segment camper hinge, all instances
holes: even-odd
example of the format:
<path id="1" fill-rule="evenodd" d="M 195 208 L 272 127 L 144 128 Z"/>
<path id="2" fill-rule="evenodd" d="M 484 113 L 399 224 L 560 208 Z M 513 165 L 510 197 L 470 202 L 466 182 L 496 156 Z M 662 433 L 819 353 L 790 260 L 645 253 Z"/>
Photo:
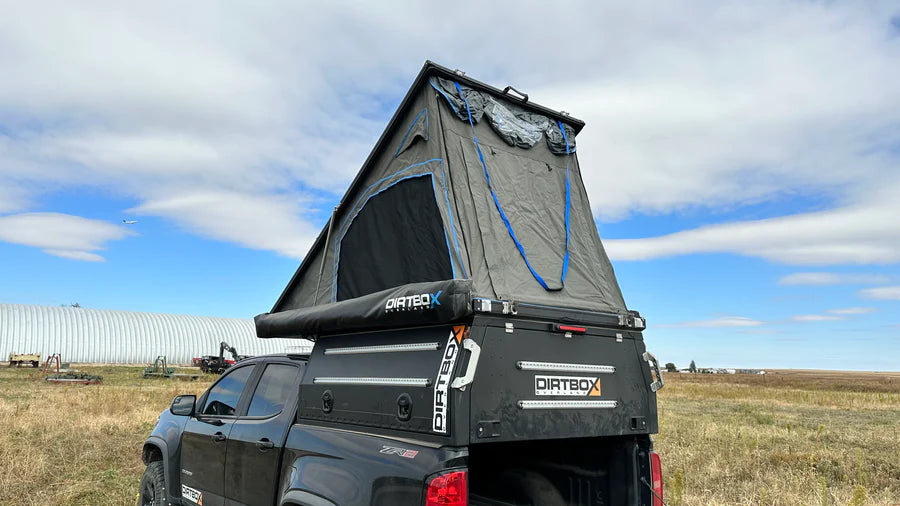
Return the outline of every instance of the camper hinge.
<path id="1" fill-rule="evenodd" d="M 505 329 L 506 333 L 513 333 L 514 331 L 514 324 L 511 322 L 506 322 L 505 325 Z"/>
<path id="2" fill-rule="evenodd" d="M 510 314 L 515 315 L 517 314 L 517 304 L 513 301 L 502 301 L 502 305 L 503 307 L 502 312 L 505 316 Z"/>
<path id="3" fill-rule="evenodd" d="M 480 347 L 473 339 L 464 339 L 462 344 L 465 349 L 469 350 L 470 356 L 465 374 L 453 380 L 450 385 L 453 388 L 457 388 L 464 391 L 466 386 L 473 382 L 477 367 L 480 354 Z"/>
<path id="4" fill-rule="evenodd" d="M 489 313 L 492 309 L 492 301 L 488 299 L 473 299 L 474 310 L 478 312 L 485 312 Z"/>

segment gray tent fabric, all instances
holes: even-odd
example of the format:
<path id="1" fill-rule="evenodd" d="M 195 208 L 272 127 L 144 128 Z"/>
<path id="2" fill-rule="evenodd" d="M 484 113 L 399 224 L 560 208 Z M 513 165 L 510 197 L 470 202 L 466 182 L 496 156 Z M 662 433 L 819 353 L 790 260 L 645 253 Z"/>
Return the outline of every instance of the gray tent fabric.
<path id="1" fill-rule="evenodd" d="M 575 149 L 575 138 L 582 122 L 526 101 L 505 96 L 498 90 L 428 62 L 332 217 L 331 227 L 326 227 L 273 308 L 272 313 L 337 303 L 341 272 L 353 272 L 356 277 L 385 268 L 393 272 L 417 271 L 420 282 L 426 270 L 406 268 L 395 264 L 398 260 L 428 262 L 429 256 L 449 257 L 451 278 L 470 282 L 472 296 L 621 314 L 627 309 L 593 219 Z M 386 249 L 378 240 L 365 247 L 344 248 L 343 240 L 355 219 L 380 194 L 406 180 L 424 177 L 433 194 L 434 207 L 431 212 L 444 241 L 407 241 Z M 415 220 L 389 218 L 390 213 L 415 213 L 415 204 L 383 206 L 376 214 L 388 223 L 425 229 Z M 367 269 L 341 269 L 341 262 L 363 262 Z M 409 254 L 397 255 L 397 248 L 411 247 Z"/>

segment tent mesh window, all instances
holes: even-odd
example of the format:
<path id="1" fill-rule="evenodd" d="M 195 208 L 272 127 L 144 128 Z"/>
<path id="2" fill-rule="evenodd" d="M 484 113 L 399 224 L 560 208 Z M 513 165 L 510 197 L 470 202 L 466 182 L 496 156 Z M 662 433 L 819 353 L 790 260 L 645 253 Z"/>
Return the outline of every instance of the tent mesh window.
<path id="1" fill-rule="evenodd" d="M 435 196 L 431 174 L 402 180 L 370 198 L 354 218 L 345 235 L 341 238 L 337 274 L 337 301 L 345 300 L 410 283 L 451 279 L 453 275 L 447 242 Z"/>

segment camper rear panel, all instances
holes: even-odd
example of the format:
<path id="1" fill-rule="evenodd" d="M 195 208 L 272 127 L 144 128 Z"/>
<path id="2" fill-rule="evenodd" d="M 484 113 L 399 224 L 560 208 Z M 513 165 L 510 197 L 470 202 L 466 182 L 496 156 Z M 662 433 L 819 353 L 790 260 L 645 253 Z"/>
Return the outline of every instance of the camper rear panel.
<path id="1" fill-rule="evenodd" d="M 558 322 L 482 317 L 475 321 L 485 327 L 477 373 L 470 395 L 470 439 L 471 443 L 560 438 L 646 434 L 657 432 L 656 401 L 649 387 L 652 380 L 648 364 L 641 358 L 645 348 L 640 332 L 571 325 L 577 332 L 560 331 Z"/>

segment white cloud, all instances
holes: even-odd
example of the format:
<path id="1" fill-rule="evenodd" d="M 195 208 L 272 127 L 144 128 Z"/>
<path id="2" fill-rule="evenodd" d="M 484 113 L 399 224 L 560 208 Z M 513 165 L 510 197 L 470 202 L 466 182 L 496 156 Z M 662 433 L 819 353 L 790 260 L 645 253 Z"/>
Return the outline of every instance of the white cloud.
<path id="1" fill-rule="evenodd" d="M 850 315 L 869 314 L 878 311 L 878 309 L 873 307 L 851 307 L 845 308 L 831 309 L 826 312 L 839 315 Z"/>
<path id="2" fill-rule="evenodd" d="M 542 5 L 537 26 L 530 8 L 511 10 L 502 5 L 475 3 L 481 20 L 504 19 L 487 30 L 477 24 L 468 31 L 434 16 L 432 6 L 324 3 L 314 10 L 289 2 L 257 6 L 163 3 L 95 6 L 73 3 L 0 5 L 0 69 L 16 78 L 0 82 L 0 213 L 32 210 L 44 192 L 93 186 L 134 201 L 141 212 L 166 217 L 199 234 L 296 256 L 320 225 L 309 216 L 319 202 L 310 196 L 324 190 L 331 201 L 347 186 L 424 58 L 432 58 L 490 83 L 520 86 L 539 103 L 567 110 L 589 122 L 578 140 L 583 173 L 597 215 L 612 220 L 635 212 L 664 213 L 693 208 L 714 211 L 802 194 L 828 195 L 841 209 L 813 213 L 809 232 L 800 216 L 781 224 L 749 222 L 635 242 L 611 241 L 609 250 L 621 259 L 710 251 L 736 252 L 792 263 L 865 263 L 898 261 L 897 229 L 884 217 L 897 212 L 897 204 L 869 204 L 868 194 L 897 182 L 896 127 L 900 119 L 900 38 L 890 35 L 891 8 L 851 3 L 705 2 L 691 7 L 655 3 Z M 200 216 L 199 203 L 224 211 L 217 221 Z M 544 33 L 565 33 L 562 46 L 534 34 L 536 26 Z M 240 202 L 251 216 L 224 207 Z M 520 58 L 503 58 L 513 45 Z"/>
<path id="3" fill-rule="evenodd" d="M 778 284 L 783 285 L 827 285 L 850 284 L 877 284 L 889 282 L 888 276 L 876 274 L 854 274 L 823 272 L 802 272 L 788 275 L 779 279 Z"/>
<path id="4" fill-rule="evenodd" d="M 807 315 L 800 315 L 794 316 L 790 319 L 795 322 L 812 322 L 833 321 L 842 320 L 843 318 L 839 316 L 831 315 L 826 315 L 811 314 Z"/>
<path id="5" fill-rule="evenodd" d="M 871 299 L 892 300 L 900 300 L 900 286 L 888 286 L 884 287 L 879 287 L 860 290 L 859 295 L 862 297 Z"/>
<path id="6" fill-rule="evenodd" d="M 857 264 L 892 263 L 900 261 L 900 221 L 894 218 L 900 214 L 900 184 L 894 184 L 869 195 L 866 202 L 842 207 L 834 210 L 805 213 L 775 218 L 712 225 L 652 238 L 611 240 L 605 242 L 610 258 L 621 260 L 643 260 L 661 257 L 697 253 L 732 253 L 758 257 L 788 264 L 815 264 L 820 265 L 853 263 Z"/>
<path id="7" fill-rule="evenodd" d="M 236 243 L 249 248 L 275 251 L 286 256 L 301 258 L 311 245 L 318 232 L 305 224 L 301 203 L 293 199 L 275 196 L 240 193 L 187 191 L 183 193 L 153 199 L 128 211 L 133 214 L 163 216 L 181 223 L 184 228 L 199 235 Z"/>
<path id="8" fill-rule="evenodd" d="M 0 217 L 0 241 L 40 248 L 46 253 L 65 258 L 87 261 L 102 261 L 105 259 L 95 252 L 106 248 L 108 242 L 134 235 L 134 233 L 121 226 L 102 221 L 64 214 L 54 213 L 26 213 Z"/>
<path id="9" fill-rule="evenodd" d="M 752 327 L 765 324 L 765 322 L 745 317 L 735 316 L 725 316 L 708 320 L 691 321 L 669 324 L 663 324 L 657 325 L 657 327 L 668 328 L 678 328 L 687 327 L 706 328 L 729 327 Z"/>

